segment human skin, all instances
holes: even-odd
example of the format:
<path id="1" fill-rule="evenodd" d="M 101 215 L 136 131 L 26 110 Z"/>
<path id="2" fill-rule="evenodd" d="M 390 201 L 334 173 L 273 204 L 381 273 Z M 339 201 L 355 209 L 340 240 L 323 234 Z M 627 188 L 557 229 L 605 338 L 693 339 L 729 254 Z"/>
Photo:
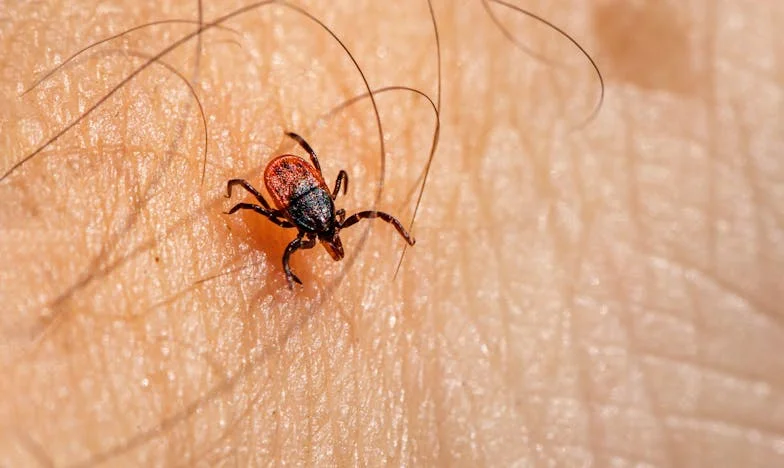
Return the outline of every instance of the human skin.
<path id="1" fill-rule="evenodd" d="M 208 117 L 209 143 L 204 183 L 200 184 L 204 135 L 195 101 L 182 80 L 155 64 L 61 138 L 0 183 L 0 333 L 0 466 L 292 464 L 454 466 L 778 466 L 784 463 L 784 204 L 783 51 L 773 29 L 784 21 L 782 2 L 681 2 L 667 7 L 660 2 L 537 2 L 525 5 L 565 28 L 592 53 L 605 75 L 607 96 L 599 116 L 582 126 L 598 94 L 598 83 L 584 56 L 555 32 L 496 6 L 494 10 L 520 41 L 553 63 L 538 61 L 504 37 L 477 1 L 435 2 L 443 56 L 442 133 L 414 229 L 417 241 L 393 279 L 403 240 L 382 221 L 365 221 L 341 234 L 350 260 L 335 264 L 321 247 L 295 254 L 292 266 L 305 284 L 288 291 L 279 258 L 294 234 L 252 214 L 222 214 L 236 202 L 249 200 L 240 190 L 224 200 L 226 180 L 243 176 L 261 189 L 263 164 L 282 152 L 300 151 L 282 135 L 288 129 L 303 134 L 318 152 L 329 185 L 342 167 L 350 174 L 349 194 L 337 202 L 351 213 L 374 206 L 380 169 L 378 136 L 372 108 L 366 99 L 314 130 L 318 117 L 366 88 L 340 47 L 311 21 L 280 6 L 247 14 L 203 35 L 198 63 L 194 40 L 164 59 L 192 82 Z M 21 99 L 20 91 L 76 50 L 96 40 L 152 20 L 197 17 L 196 3 L 81 2 L 7 4 L 0 29 L 0 169 L 5 170 L 67 125 L 148 57 L 194 28 L 190 25 L 166 25 L 139 31 L 86 56 Z M 425 2 L 332 1 L 302 4 L 344 39 L 374 88 L 406 84 L 436 97 L 437 79 L 432 27 Z M 414 203 L 408 197 L 427 158 L 435 119 L 427 101 L 412 94 L 394 92 L 377 95 L 387 147 L 384 190 L 376 207 L 410 220 Z M 236 7 L 205 3 L 207 22 Z"/>

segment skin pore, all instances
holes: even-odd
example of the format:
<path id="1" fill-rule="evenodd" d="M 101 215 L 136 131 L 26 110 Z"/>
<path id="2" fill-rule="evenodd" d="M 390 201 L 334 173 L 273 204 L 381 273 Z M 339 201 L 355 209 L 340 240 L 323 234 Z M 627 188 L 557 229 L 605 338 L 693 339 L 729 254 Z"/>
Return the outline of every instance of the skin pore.
<path id="1" fill-rule="evenodd" d="M 294 234 L 252 214 L 222 214 L 244 194 L 224 199 L 227 179 L 244 177 L 261 189 L 264 164 L 283 151 L 304 155 L 283 133 L 296 130 L 316 149 L 330 187 L 341 168 L 350 174 L 349 193 L 336 202 L 350 213 L 375 206 L 380 170 L 378 130 L 370 100 L 362 100 L 319 127 L 318 117 L 367 89 L 340 46 L 312 21 L 280 6 L 253 11 L 201 36 L 199 58 L 195 39 L 164 59 L 196 88 L 209 124 L 207 165 L 201 184 L 204 137 L 198 106 L 185 82 L 162 64 L 152 65 L 86 119 L 0 184 L 0 421 L 0 466 L 183 465 L 259 464 L 464 466 L 776 466 L 784 461 L 784 286 L 784 167 L 781 163 L 783 51 L 773 32 L 784 19 L 784 6 L 772 1 L 720 5 L 713 2 L 535 2 L 525 5 L 568 31 L 594 55 L 607 80 L 607 98 L 597 119 L 577 130 L 599 93 L 595 75 L 577 50 L 547 27 L 497 6 L 492 8 L 520 41 L 552 63 L 527 56 L 492 23 L 479 1 L 435 1 L 443 54 L 442 135 L 413 233 L 416 237 L 395 280 L 393 274 L 403 242 L 389 224 L 367 220 L 341 233 L 348 259 L 335 264 L 321 247 L 295 254 L 291 266 L 305 284 L 289 293 L 279 261 Z M 171 23 L 136 32 L 87 54 L 22 98 L 18 95 L 37 78 L 86 44 L 137 25 L 165 18 L 198 20 L 197 2 L 11 2 L 0 21 L 0 166 L 4 170 L 70 123 L 145 60 L 195 27 Z M 426 2 L 313 1 L 301 5 L 344 40 L 374 88 L 403 84 L 437 96 L 436 50 Z M 375 207 L 409 221 L 435 124 L 431 105 L 413 93 L 389 92 L 376 97 L 387 140 L 383 191 Z M 205 2 L 203 16 L 209 21 L 243 4 Z"/>

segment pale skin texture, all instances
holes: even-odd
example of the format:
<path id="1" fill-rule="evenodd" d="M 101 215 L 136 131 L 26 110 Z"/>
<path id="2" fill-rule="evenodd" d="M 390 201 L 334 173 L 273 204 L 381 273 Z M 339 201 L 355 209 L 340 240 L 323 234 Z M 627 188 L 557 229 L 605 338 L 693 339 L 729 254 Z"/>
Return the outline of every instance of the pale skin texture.
<path id="1" fill-rule="evenodd" d="M 320 129 L 311 128 L 318 116 L 365 89 L 355 69 L 327 34 L 302 17 L 278 6 L 241 17 L 204 36 L 197 73 L 194 40 L 166 59 L 195 85 L 209 120 L 209 157 L 203 188 L 200 184 L 203 133 L 195 101 L 182 81 L 161 65 L 152 66 L 90 117 L 0 184 L 0 333 L 0 465 L 263 465 L 284 461 L 295 465 L 592 466 L 776 466 L 784 463 L 784 163 L 783 51 L 773 29 L 784 23 L 782 2 L 601 2 L 529 2 L 525 5 L 564 27 L 592 52 L 607 77 L 607 99 L 598 119 L 572 132 L 589 113 L 599 90 L 584 57 L 550 30 L 501 9 L 496 10 L 521 41 L 557 65 L 543 64 L 513 46 L 490 21 L 478 1 L 436 2 L 444 60 L 442 138 L 405 262 L 396 280 L 391 279 L 403 240 L 381 221 L 365 221 L 343 234 L 344 247 L 357 262 L 334 263 L 321 247 L 296 254 L 292 266 L 306 284 L 289 293 L 280 266 L 281 252 L 294 235 L 252 214 L 222 215 L 243 193 L 224 200 L 226 179 L 245 176 L 260 188 L 263 165 L 277 154 L 296 150 L 282 131 L 298 131 L 316 148 L 330 186 L 341 167 L 350 175 L 349 195 L 337 203 L 351 212 L 372 207 L 379 173 L 378 136 L 368 100 L 349 109 Z M 194 27 L 171 24 L 144 30 L 106 46 L 19 99 L 18 92 L 87 43 L 145 22 L 168 18 L 197 19 L 196 3 L 138 7 L 136 2 L 84 2 L 7 4 L 0 25 L 0 164 L 4 171 L 78 116 L 137 65 Z M 409 85 L 436 96 L 435 47 L 425 2 L 331 2 L 305 2 L 304 6 L 346 40 L 373 86 Z M 395 93 L 378 96 L 387 142 L 386 185 L 378 207 L 409 221 L 414 204 L 405 200 L 427 156 L 434 116 L 423 98 Z M 235 7 L 205 4 L 203 17 L 210 21 Z M 365 245 L 359 245 L 366 226 L 373 226 Z"/>

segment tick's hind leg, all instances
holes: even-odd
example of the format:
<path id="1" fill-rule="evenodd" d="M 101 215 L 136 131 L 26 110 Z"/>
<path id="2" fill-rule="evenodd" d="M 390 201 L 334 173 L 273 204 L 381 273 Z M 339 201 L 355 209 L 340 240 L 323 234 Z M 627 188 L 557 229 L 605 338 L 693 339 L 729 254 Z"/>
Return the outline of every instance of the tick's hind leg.
<path id="1" fill-rule="evenodd" d="M 285 250 L 282 260 L 284 272 L 288 283 L 289 289 L 293 289 L 293 283 L 302 284 L 301 280 L 291 271 L 289 264 L 290 256 L 296 251 L 300 249 L 310 249 L 316 245 L 316 238 L 309 237 L 303 241 L 304 233 L 300 232 L 294 240 L 289 243 Z"/>
<path id="2" fill-rule="evenodd" d="M 286 135 L 295 140 L 310 156 L 312 163 L 321 175 L 323 176 L 321 169 L 320 164 L 315 152 L 312 148 L 303 137 L 293 132 L 287 132 Z"/>
<path id="3" fill-rule="evenodd" d="M 279 217 L 277 212 L 267 209 L 261 206 L 249 203 L 238 203 L 227 212 L 224 213 L 230 215 L 241 209 L 247 209 L 252 210 L 268 218 L 269 220 L 278 225 L 285 228 L 290 228 L 295 226 L 288 221 Z"/>
<path id="4" fill-rule="evenodd" d="M 343 184 L 343 190 L 344 196 L 347 192 L 348 188 L 348 176 L 345 170 L 340 170 L 336 180 L 334 189 L 332 195 L 332 199 L 335 200 L 339 193 L 341 188 L 341 184 Z"/>
<path id="5" fill-rule="evenodd" d="M 413 246 L 415 244 L 415 240 L 397 219 L 389 214 L 379 211 L 369 210 L 356 213 L 345 220 L 341 225 L 341 229 L 349 227 L 356 223 L 362 219 L 368 219 L 379 218 L 388 223 L 392 224 L 409 245 Z"/>
<path id="6" fill-rule="evenodd" d="M 239 185 L 254 196 L 259 202 L 262 206 L 268 210 L 272 211 L 272 209 L 268 203 L 264 198 L 261 193 L 256 190 L 250 183 L 243 179 L 232 179 L 227 182 L 227 193 L 226 198 L 231 198 L 232 189 L 235 185 Z"/>

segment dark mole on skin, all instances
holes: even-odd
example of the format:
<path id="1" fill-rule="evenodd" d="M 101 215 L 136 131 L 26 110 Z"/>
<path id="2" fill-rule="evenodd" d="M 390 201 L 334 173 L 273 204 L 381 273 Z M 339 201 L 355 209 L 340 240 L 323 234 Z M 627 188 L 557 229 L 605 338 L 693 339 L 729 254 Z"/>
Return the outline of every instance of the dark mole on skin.
<path id="1" fill-rule="evenodd" d="M 689 39 L 689 19 L 686 11 L 679 8 L 677 4 L 655 0 L 646 0 L 638 2 L 615 1 L 593 7 L 594 29 L 604 51 L 610 74 L 615 78 L 644 90 L 661 91 L 684 95 L 691 95 L 699 92 L 704 81 L 700 76 L 703 72 L 700 60 L 695 59 Z"/>
<path id="2" fill-rule="evenodd" d="M 298 232 L 297 237 L 289 243 L 284 252 L 282 262 L 289 288 L 293 290 L 293 283 L 302 284 L 301 280 L 291 271 L 289 264 L 290 257 L 296 250 L 313 248 L 318 240 L 336 262 L 344 258 L 344 251 L 339 235 L 340 230 L 351 226 L 362 219 L 379 218 L 393 225 L 410 246 L 414 246 L 415 240 L 396 218 L 386 213 L 373 210 L 361 211 L 347 218 L 344 209 L 335 209 L 334 201 L 343 187 L 344 195 L 348 188 L 348 175 L 343 169 L 339 173 L 331 194 L 322 175 L 320 164 L 314 151 L 302 137 L 290 131 L 287 135 L 296 141 L 310 156 L 311 164 L 298 156 L 286 154 L 277 157 L 268 164 L 264 173 L 264 182 L 276 208 L 272 208 L 262 195 L 248 182 L 242 179 L 230 179 L 227 184 L 227 198 L 231 198 L 232 186 L 239 185 L 252 194 L 260 204 L 238 203 L 226 213 L 231 214 L 242 209 L 252 210 L 266 217 L 275 224 L 285 228 L 296 228 Z"/>

